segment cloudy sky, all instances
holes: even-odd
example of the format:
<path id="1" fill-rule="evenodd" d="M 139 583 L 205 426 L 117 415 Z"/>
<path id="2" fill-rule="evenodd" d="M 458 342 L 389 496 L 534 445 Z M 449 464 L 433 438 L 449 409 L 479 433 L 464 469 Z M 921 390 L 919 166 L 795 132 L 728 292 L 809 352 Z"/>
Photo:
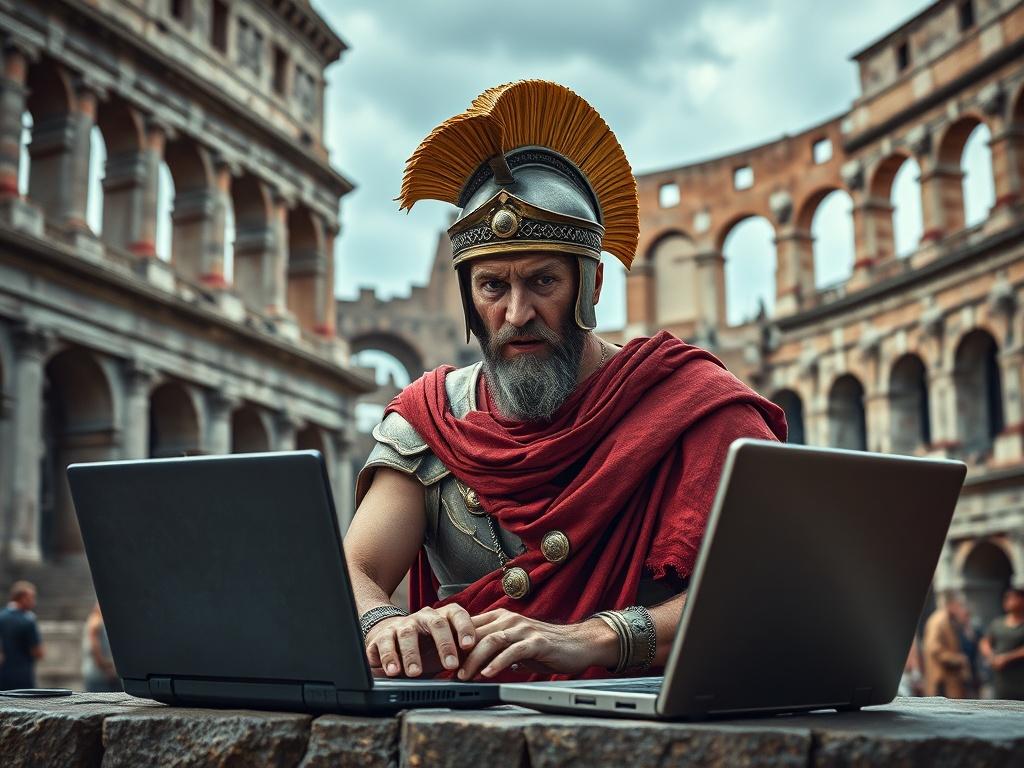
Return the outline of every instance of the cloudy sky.
<path id="1" fill-rule="evenodd" d="M 383 295 L 405 294 L 411 284 L 425 282 L 438 233 L 444 227 L 449 206 L 431 201 L 420 202 L 410 215 L 399 213 L 395 202 L 406 157 L 435 125 L 466 108 L 473 97 L 491 85 L 534 76 L 561 82 L 592 102 L 617 134 L 637 173 L 680 165 L 792 133 L 846 110 L 857 94 L 856 69 L 848 56 L 929 5 L 921 0 L 866 0 L 850 3 L 797 0 L 582 0 L 558 3 L 523 0 L 513 5 L 445 0 L 313 0 L 316 7 L 351 48 L 328 72 L 327 129 L 332 162 L 358 186 L 342 203 L 343 231 L 337 243 L 339 296 L 352 297 L 361 285 L 376 287 Z M 601 308 L 601 326 L 617 327 L 624 316 L 621 274 L 615 273 Z"/>

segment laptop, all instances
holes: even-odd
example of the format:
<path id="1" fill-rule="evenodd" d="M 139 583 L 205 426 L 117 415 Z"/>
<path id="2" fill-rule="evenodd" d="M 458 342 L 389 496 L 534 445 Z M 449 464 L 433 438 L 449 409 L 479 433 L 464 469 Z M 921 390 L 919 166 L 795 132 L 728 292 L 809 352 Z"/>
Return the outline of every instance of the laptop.
<path id="1" fill-rule="evenodd" d="M 292 452 L 76 464 L 68 467 L 68 477 L 95 589 L 102 609 L 117 670 L 127 693 L 176 705 L 221 706 L 328 712 L 386 713 L 417 706 L 470 707 L 498 703 L 498 685 L 451 681 L 374 679 L 368 665 L 323 458 L 317 451 Z"/>
<path id="2" fill-rule="evenodd" d="M 542 710 L 663 719 L 698 719 L 830 709 L 851 710 L 893 700 L 967 469 L 959 462 L 797 446 L 745 439 L 731 445 L 673 645 L 663 677 L 501 685 L 501 701 Z"/>

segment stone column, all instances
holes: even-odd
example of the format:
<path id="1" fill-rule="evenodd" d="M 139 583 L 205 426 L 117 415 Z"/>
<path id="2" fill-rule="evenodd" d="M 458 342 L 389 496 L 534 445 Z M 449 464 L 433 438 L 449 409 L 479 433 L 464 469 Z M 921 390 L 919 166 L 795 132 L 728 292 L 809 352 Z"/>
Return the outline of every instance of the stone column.
<path id="1" fill-rule="evenodd" d="M 124 367 L 125 410 L 124 425 L 124 439 L 123 450 L 125 459 L 139 459 L 148 458 L 150 454 L 149 436 L 150 426 L 150 391 L 155 380 L 155 370 L 137 361 L 133 360 L 127 362 Z"/>
<path id="2" fill-rule="evenodd" d="M 288 214 L 289 202 L 280 192 L 275 190 L 272 196 L 271 228 L 273 232 L 273 250 L 269 263 L 270 267 L 267 302 L 264 310 L 273 317 L 282 317 L 289 316 L 287 300 L 290 274 Z"/>
<path id="3" fill-rule="evenodd" d="M 998 464 L 1016 464 L 1024 460 L 1024 412 L 1022 412 L 1022 386 L 1021 377 L 1024 364 L 1024 347 L 1018 345 L 999 352 L 998 359 L 1001 376 L 1002 407 L 1004 419 L 1004 430 L 997 436 L 994 447 L 994 458 Z"/>
<path id="4" fill-rule="evenodd" d="M 15 334 L 16 352 L 14 370 L 14 410 L 12 422 L 13 443 L 11 480 L 12 486 L 11 521 L 7 552 L 13 561 L 36 562 L 41 560 L 39 507 L 40 465 L 43 451 L 42 428 L 44 361 L 52 341 L 50 336 L 38 328 L 30 325 L 19 328 Z"/>
<path id="5" fill-rule="evenodd" d="M 336 334 L 336 304 L 334 283 L 335 279 L 335 243 L 338 230 L 337 226 L 325 227 L 323 260 L 324 270 L 322 279 L 319 285 L 316 322 L 313 327 L 314 333 L 329 338 L 334 338 Z"/>
<path id="6" fill-rule="evenodd" d="M 874 197 L 864 193 L 857 193 L 854 197 L 854 203 L 852 211 L 855 239 L 855 259 L 851 287 L 858 287 L 870 282 L 870 270 L 877 264 L 894 257 L 895 251 L 892 216 L 894 208 L 888 199 Z"/>
<path id="7" fill-rule="evenodd" d="M 103 182 L 104 194 L 103 237 L 106 242 L 139 255 L 151 257 L 157 253 L 155 247 L 159 167 L 162 156 L 162 132 L 150 125 L 145 132 L 143 146 L 108 155 Z"/>
<path id="8" fill-rule="evenodd" d="M 3 67 L 0 76 L 0 198 L 18 197 L 18 186 L 22 124 L 23 115 L 26 110 L 26 99 L 27 95 L 26 82 L 28 58 L 25 52 L 9 44 L 3 46 Z"/>
<path id="9" fill-rule="evenodd" d="M 79 80 L 76 84 L 76 96 L 72 116 L 71 130 L 73 131 L 69 172 L 68 206 L 64 213 L 63 222 L 70 228 L 81 231 L 91 231 L 86 221 L 88 204 L 92 130 L 95 125 L 97 101 L 97 95 L 94 89 L 83 81 Z"/>
<path id="10" fill-rule="evenodd" d="M 328 291 L 326 290 L 329 254 L 325 249 L 326 240 L 322 235 L 322 227 L 318 220 L 314 225 L 319 231 L 316 239 L 301 246 L 294 243 L 289 249 L 287 259 L 287 310 L 292 314 L 303 329 L 323 335 L 334 335 L 328 333 L 333 327 L 327 308 Z"/>
<path id="11" fill-rule="evenodd" d="M 282 451 L 291 451 L 296 449 L 296 438 L 297 432 L 302 422 L 293 414 L 286 411 L 275 413 L 274 423 L 273 450 Z"/>
<path id="12" fill-rule="evenodd" d="M 957 419 L 955 384 L 952 371 L 944 363 L 941 367 L 933 368 L 928 372 L 932 451 L 938 455 L 951 455 L 960 445 L 959 429 Z"/>
<path id="13" fill-rule="evenodd" d="M 196 189 L 176 192 L 172 219 L 173 223 L 172 260 L 177 270 L 183 277 L 214 287 L 221 287 L 225 284 L 223 272 L 223 212 L 218 210 L 219 204 L 217 189 Z M 220 216 L 220 235 L 213 235 L 217 225 L 218 212 Z"/>
<path id="14" fill-rule="evenodd" d="M 207 427 L 206 445 L 208 454 L 217 455 L 230 454 L 232 449 L 232 436 L 231 421 L 232 413 L 240 403 L 239 399 L 219 391 L 212 391 L 207 394 L 206 402 L 207 408 L 207 416 L 206 423 Z"/>
<path id="15" fill-rule="evenodd" d="M 626 276 L 627 312 L 625 335 L 630 338 L 647 335 L 656 323 L 653 284 L 654 277 L 651 263 L 645 258 L 638 258 Z"/>
<path id="16" fill-rule="evenodd" d="M 52 222 L 62 224 L 70 218 L 76 217 L 84 223 L 85 213 L 85 204 L 77 203 L 79 210 L 75 210 L 76 200 L 85 196 L 76 192 L 73 185 L 80 174 L 75 167 L 76 163 L 88 163 L 88 153 L 84 158 L 74 155 L 78 146 L 80 115 L 73 111 L 45 116 L 34 122 L 31 142 L 28 148 L 31 163 L 28 195 L 43 211 L 46 218 Z"/>
<path id="17" fill-rule="evenodd" d="M 792 314 L 807 306 L 815 294 L 813 238 L 810 233 L 794 228 L 785 228 L 775 240 L 777 254 L 775 315 L 778 317 Z"/>
<path id="18" fill-rule="evenodd" d="M 340 529 L 343 535 L 351 523 L 355 511 L 354 499 L 355 487 L 355 474 L 353 469 L 351 452 L 352 442 L 348 429 L 343 429 L 339 431 L 328 433 L 329 449 L 333 456 L 329 467 L 333 494 Z"/>
<path id="19" fill-rule="evenodd" d="M 278 214 L 276 208 L 268 213 L 269 219 L 241 211 L 236 207 L 234 211 L 235 219 L 234 264 L 234 284 L 239 295 L 250 308 L 263 313 L 274 306 L 275 298 L 274 275 L 280 261 L 278 237 L 279 228 L 274 226 Z"/>
<path id="20" fill-rule="evenodd" d="M 698 326 L 707 329 L 717 329 L 723 327 L 726 323 L 724 268 L 724 258 L 720 250 L 704 250 L 695 256 L 697 287 L 697 308 Z"/>
<path id="21" fill-rule="evenodd" d="M 943 164 L 928 159 L 920 177 L 923 229 L 921 240 L 922 244 L 937 241 L 948 235 L 962 230 L 965 225 L 963 191 L 963 173 L 958 165 Z"/>
<path id="22" fill-rule="evenodd" d="M 998 209 L 1004 207 L 1024 203 L 1024 126 L 1006 125 L 992 135 L 989 145 L 991 151 L 995 198 L 994 208 Z"/>
<path id="23" fill-rule="evenodd" d="M 867 436 L 867 450 L 886 453 L 892 452 L 891 425 L 891 418 L 889 392 L 883 389 L 876 389 L 865 394 L 865 416 Z"/>

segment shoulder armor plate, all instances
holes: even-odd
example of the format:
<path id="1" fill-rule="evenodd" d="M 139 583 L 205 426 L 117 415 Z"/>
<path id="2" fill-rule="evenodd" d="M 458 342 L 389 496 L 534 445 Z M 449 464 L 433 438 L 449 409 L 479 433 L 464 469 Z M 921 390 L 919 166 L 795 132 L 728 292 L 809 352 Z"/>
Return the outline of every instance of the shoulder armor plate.
<path id="1" fill-rule="evenodd" d="M 479 375 L 483 364 L 479 362 L 474 364 L 449 372 L 445 379 L 446 392 L 453 415 L 457 418 L 461 419 L 472 410 L 476 410 L 476 392 Z"/>

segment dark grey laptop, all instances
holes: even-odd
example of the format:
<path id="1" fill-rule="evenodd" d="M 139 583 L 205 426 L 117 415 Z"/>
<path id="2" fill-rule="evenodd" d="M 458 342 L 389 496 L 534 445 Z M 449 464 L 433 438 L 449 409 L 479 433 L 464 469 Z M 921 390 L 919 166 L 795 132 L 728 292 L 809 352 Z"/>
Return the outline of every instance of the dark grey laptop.
<path id="1" fill-rule="evenodd" d="M 479 706 L 497 703 L 497 685 L 436 681 L 373 679 L 367 663 L 324 464 L 318 451 L 79 464 L 68 467 L 68 476 L 95 588 L 101 605 L 116 666 L 128 693 L 177 705 L 228 706 L 326 711 L 383 712 L 416 706 Z"/>
<path id="2" fill-rule="evenodd" d="M 829 708 L 847 710 L 890 702 L 894 697 L 967 469 L 962 463 L 740 440 L 731 445 L 664 678 L 501 685 L 501 700 L 538 709 L 652 718 L 698 718 L 802 711 Z"/>

